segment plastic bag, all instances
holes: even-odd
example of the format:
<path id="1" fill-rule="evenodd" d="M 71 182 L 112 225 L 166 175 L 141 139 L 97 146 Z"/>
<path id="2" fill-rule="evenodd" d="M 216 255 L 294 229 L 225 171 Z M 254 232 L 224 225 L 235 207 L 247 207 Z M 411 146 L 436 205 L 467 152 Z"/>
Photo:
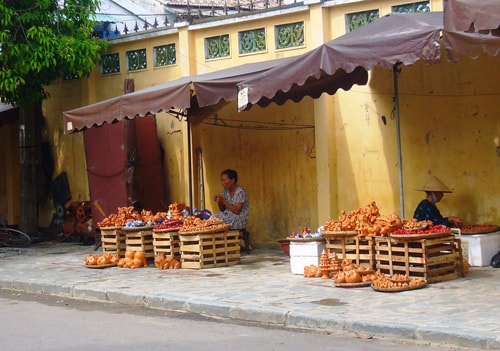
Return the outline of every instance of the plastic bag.
<path id="1" fill-rule="evenodd" d="M 210 218 L 212 216 L 212 212 L 206 209 L 205 209 L 201 211 L 201 215 L 200 218 L 205 220 Z"/>
<path id="2" fill-rule="evenodd" d="M 495 268 L 500 268 L 500 251 L 492 257 L 491 262 L 491 266 Z"/>

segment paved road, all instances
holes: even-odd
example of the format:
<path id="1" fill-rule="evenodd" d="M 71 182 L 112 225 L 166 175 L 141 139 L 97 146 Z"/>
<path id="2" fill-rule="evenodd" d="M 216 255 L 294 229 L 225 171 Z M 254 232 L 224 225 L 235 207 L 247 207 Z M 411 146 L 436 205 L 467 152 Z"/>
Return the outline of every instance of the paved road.
<path id="1" fill-rule="evenodd" d="M 119 349 L 123 351 L 132 350 L 162 351 L 167 350 L 211 351 L 235 350 L 242 351 L 265 350 L 301 351 L 305 350 L 356 351 L 398 351 L 403 348 L 407 351 L 451 351 L 466 350 L 455 347 L 391 340 L 375 337 L 371 338 L 351 337 L 341 333 L 318 332 L 267 326 L 261 327 L 254 323 L 237 323 L 233 320 L 219 318 L 215 319 L 193 314 L 150 309 L 145 307 L 62 298 L 58 296 L 31 294 L 0 289 L 0 309 L 5 317 L 2 323 L 2 349 L 12 351 L 48 351 L 67 350 L 78 351 Z"/>
<path id="2" fill-rule="evenodd" d="M 255 251 L 250 255 L 243 256 L 240 265 L 200 270 L 185 269 L 160 271 L 153 267 L 136 269 L 110 268 L 97 270 L 85 268 L 83 260 L 87 254 L 93 252 L 92 247 L 68 243 L 56 245 L 37 245 L 25 250 L 0 252 L 0 288 L 64 296 L 87 300 L 108 301 L 171 310 L 176 310 L 273 325 L 328 331 L 357 333 L 403 339 L 451 344 L 478 349 L 500 350 L 500 278 L 500 270 L 489 267 L 471 269 L 467 277 L 429 285 L 423 289 L 398 293 L 381 293 L 368 288 L 346 289 L 334 288 L 332 281 L 291 274 L 288 256 L 279 251 Z"/>

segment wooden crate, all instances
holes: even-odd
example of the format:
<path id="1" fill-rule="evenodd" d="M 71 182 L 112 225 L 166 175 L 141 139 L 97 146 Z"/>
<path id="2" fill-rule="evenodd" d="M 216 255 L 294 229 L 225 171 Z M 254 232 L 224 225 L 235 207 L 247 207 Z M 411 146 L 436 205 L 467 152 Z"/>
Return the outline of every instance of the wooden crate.
<path id="1" fill-rule="evenodd" d="M 326 249 L 330 257 L 335 252 L 340 260 L 347 258 L 351 260 L 356 266 L 363 265 L 368 266 L 373 269 L 375 268 L 374 236 L 348 236 L 344 235 L 338 236 L 334 234 L 325 234 L 326 244 Z"/>
<path id="2" fill-rule="evenodd" d="M 425 279 L 429 283 L 434 283 L 458 278 L 462 276 L 462 255 L 454 236 L 450 235 L 445 237 L 426 239 L 401 240 L 385 237 L 376 237 L 375 240 L 376 269 L 385 274 L 391 275 L 396 274 L 405 274 L 411 277 L 420 277 Z"/>
<path id="3" fill-rule="evenodd" d="M 179 235 L 178 231 L 171 231 L 153 230 L 153 248 L 155 257 L 161 252 L 165 253 L 165 256 L 171 256 L 176 259 L 180 260 L 180 242 Z"/>
<path id="4" fill-rule="evenodd" d="M 104 227 L 100 228 L 101 236 L 101 244 L 103 253 L 110 253 L 113 255 L 117 255 L 121 258 L 124 258 L 126 247 L 126 241 L 125 232 L 122 231 L 122 227 Z"/>
<path id="5" fill-rule="evenodd" d="M 467 274 L 469 270 L 468 253 L 468 248 L 462 246 L 462 242 L 460 238 L 455 237 L 455 243 L 457 259 L 459 271 L 460 276 L 463 277 Z"/>
<path id="6" fill-rule="evenodd" d="M 155 261 L 154 260 L 153 239 L 153 233 L 152 229 L 130 228 L 124 229 L 126 238 L 126 250 L 140 251 L 144 252 L 147 260 L 151 262 Z"/>
<path id="7" fill-rule="evenodd" d="M 239 263 L 240 259 L 240 244 L 238 231 L 225 231 L 227 232 L 199 234 L 179 234 L 181 262 L 182 268 L 188 268 L 197 269 L 219 267 L 233 265 Z"/>

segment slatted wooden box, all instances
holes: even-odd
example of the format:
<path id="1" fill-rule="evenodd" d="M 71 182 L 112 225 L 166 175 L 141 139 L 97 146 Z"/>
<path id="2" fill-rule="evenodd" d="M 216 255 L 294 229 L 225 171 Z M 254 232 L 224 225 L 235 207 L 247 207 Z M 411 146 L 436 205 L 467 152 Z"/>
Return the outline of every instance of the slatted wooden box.
<path id="1" fill-rule="evenodd" d="M 100 227 L 101 237 L 101 244 L 103 253 L 109 253 L 113 255 L 117 255 L 121 258 L 124 258 L 126 247 L 126 241 L 125 232 L 123 232 L 122 227 Z"/>
<path id="2" fill-rule="evenodd" d="M 126 238 L 126 250 L 141 251 L 145 252 L 146 259 L 150 262 L 154 261 L 153 233 L 152 227 L 145 227 L 134 228 L 123 228 Z"/>
<path id="3" fill-rule="evenodd" d="M 463 246 L 460 238 L 455 237 L 455 243 L 457 259 L 459 271 L 459 276 L 463 277 L 468 273 L 470 264 L 469 265 L 468 258 L 468 248 Z"/>
<path id="4" fill-rule="evenodd" d="M 326 241 L 326 249 L 330 257 L 335 252 L 340 260 L 347 258 L 351 260 L 356 266 L 363 265 L 375 269 L 374 237 L 370 236 L 358 236 L 356 232 L 350 232 L 351 235 L 344 234 L 340 235 L 335 232 L 328 233 L 324 233 Z"/>
<path id="5" fill-rule="evenodd" d="M 164 253 L 166 257 L 171 256 L 176 259 L 180 260 L 180 242 L 178 230 L 173 231 L 171 230 L 163 230 L 153 230 L 153 248 L 155 257 L 160 253 Z"/>
<path id="6" fill-rule="evenodd" d="M 375 237 L 375 245 L 376 269 L 385 274 L 391 275 L 396 274 L 405 274 L 411 277 L 420 277 L 425 279 L 429 283 L 434 283 L 458 278 L 463 276 L 462 261 L 462 253 L 458 243 L 453 235 L 449 235 L 437 238 L 406 240 L 398 240 L 388 237 Z"/>
<path id="7" fill-rule="evenodd" d="M 240 252 L 239 231 L 224 231 L 226 232 L 195 234 L 179 234 L 181 262 L 182 268 L 198 269 L 219 267 L 233 265 L 240 262 Z"/>

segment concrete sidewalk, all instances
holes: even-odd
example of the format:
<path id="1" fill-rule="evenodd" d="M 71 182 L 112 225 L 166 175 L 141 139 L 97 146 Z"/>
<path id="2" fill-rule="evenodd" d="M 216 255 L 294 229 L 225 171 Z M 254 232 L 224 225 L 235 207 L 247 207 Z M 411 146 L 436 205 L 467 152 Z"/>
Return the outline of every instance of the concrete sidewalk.
<path id="1" fill-rule="evenodd" d="M 242 256 L 240 264 L 228 267 L 197 270 L 186 269 L 174 270 L 158 270 L 152 265 L 146 268 L 132 269 L 119 268 L 91 269 L 85 267 L 84 259 L 88 253 L 97 253 L 92 247 L 73 243 L 36 244 L 26 249 L 12 249 L 0 248 L 0 288 L 55 295 L 80 299 L 106 301 L 172 310 L 177 310 L 289 327 L 296 327 L 348 332 L 450 344 L 477 349 L 500 350 L 500 269 L 489 267 L 472 267 L 468 275 L 464 278 L 429 285 L 422 289 L 396 293 L 381 293 L 369 288 L 335 288 L 332 280 L 291 275 L 289 257 L 280 251 L 266 250 L 254 250 L 251 255 Z"/>

